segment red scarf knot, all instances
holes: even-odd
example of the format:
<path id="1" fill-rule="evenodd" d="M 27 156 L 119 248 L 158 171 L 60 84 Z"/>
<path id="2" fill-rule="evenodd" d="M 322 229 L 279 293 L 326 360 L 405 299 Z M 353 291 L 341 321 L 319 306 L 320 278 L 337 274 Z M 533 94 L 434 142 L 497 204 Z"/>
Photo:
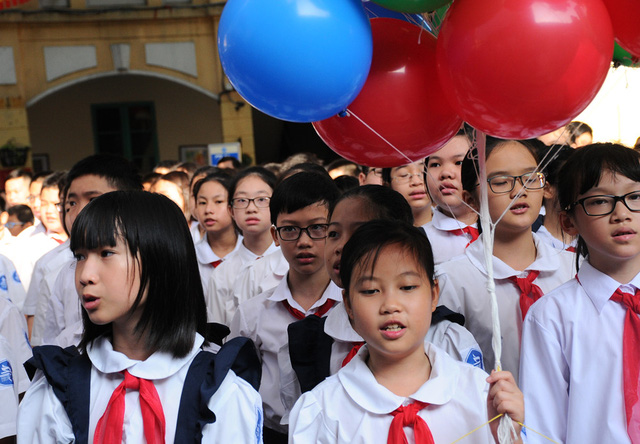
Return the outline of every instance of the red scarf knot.
<path id="1" fill-rule="evenodd" d="M 124 380 L 114 391 L 103 415 L 98 422 L 94 435 L 94 444 L 120 444 L 122 440 L 125 409 L 125 396 L 127 390 L 139 390 L 139 398 L 143 421 L 145 439 L 148 444 L 160 444 L 165 442 L 165 431 L 166 427 L 163 409 L 156 389 L 152 381 L 132 376 L 126 369 L 124 373 Z"/>
<path id="2" fill-rule="evenodd" d="M 461 229 L 447 230 L 449 232 L 455 235 L 460 236 L 465 234 L 470 236 L 472 238 L 471 239 L 465 248 L 478 239 L 480 234 L 478 229 L 474 227 L 470 226 L 467 226 Z"/>
<path id="3" fill-rule="evenodd" d="M 525 278 L 520 278 L 516 276 L 512 276 L 507 278 L 516 284 L 520 290 L 520 301 L 519 301 L 522 314 L 522 319 L 524 319 L 528 310 L 538 299 L 544 295 L 543 290 L 532 282 L 539 276 L 540 272 L 535 270 L 529 272 Z"/>
<path id="4" fill-rule="evenodd" d="M 414 431 L 415 442 L 422 444 L 435 444 L 430 430 L 426 422 L 417 413 L 429 404 L 418 401 L 415 401 L 405 406 L 401 406 L 389 414 L 394 416 L 390 426 L 387 444 L 405 444 L 408 442 L 403 427 L 412 427 Z"/>
<path id="5" fill-rule="evenodd" d="M 355 357 L 362 346 L 364 346 L 365 342 L 355 342 L 354 341 L 353 346 L 343 361 L 341 367 L 345 366 Z"/>

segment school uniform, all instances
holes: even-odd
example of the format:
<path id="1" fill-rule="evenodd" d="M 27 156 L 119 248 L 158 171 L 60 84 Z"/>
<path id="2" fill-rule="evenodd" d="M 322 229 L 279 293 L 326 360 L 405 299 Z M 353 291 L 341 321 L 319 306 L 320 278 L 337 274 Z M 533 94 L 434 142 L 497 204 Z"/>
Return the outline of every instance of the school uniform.
<path id="1" fill-rule="evenodd" d="M 483 369 L 482 353 L 473 335 L 464 327 L 457 323 L 443 318 L 440 322 L 432 323 L 425 338 L 425 343 L 431 343 L 445 351 L 457 361 L 465 362 Z M 337 373 L 342 366 L 344 360 L 355 345 L 364 341 L 352 327 L 343 303 L 334 307 L 328 315 L 324 327 L 324 331 L 333 338 L 332 353 L 330 364 L 331 374 Z"/>
<path id="2" fill-rule="evenodd" d="M 31 335 L 31 341 L 34 346 L 41 345 L 46 319 L 46 313 L 48 309 L 48 303 L 55 285 L 56 279 L 61 269 L 66 266 L 72 266 L 74 259 L 67 240 L 66 242 L 53 249 L 36 262 L 31 282 L 28 289 L 23 314 L 34 316 L 34 320 Z"/>
<path id="3" fill-rule="evenodd" d="M 279 248 L 273 242 L 261 256 L 253 253 L 242 244 L 236 251 L 228 256 L 215 270 L 212 274 L 208 286 L 209 291 L 205 295 L 207 305 L 208 321 L 229 325 L 237 308 L 233 299 L 233 286 L 237 278 L 247 266 L 254 264 L 257 260 L 269 254 L 279 250 Z"/>
<path id="4" fill-rule="evenodd" d="M 22 364 L 32 357 L 32 353 L 27 334 L 27 325 L 24 317 L 15 305 L 7 301 L 0 298 L 0 336 L 2 336 L 10 348 L 9 361 L 17 365 L 10 365 L 13 370 L 13 377 L 17 393 L 22 393 L 26 391 L 29 385 L 29 380 Z"/>
<path id="5" fill-rule="evenodd" d="M 35 227 L 29 227 L 18 235 L 13 243 L 7 246 L 2 252 L 10 258 L 15 265 L 26 292 L 29 287 L 35 265 L 38 260 L 47 253 L 62 243 L 62 241 L 53 239 L 51 234 L 46 232 L 43 226 L 41 230 Z M 31 229 L 35 229 L 35 231 L 26 232 Z"/>
<path id="6" fill-rule="evenodd" d="M 18 273 L 14 265 L 10 259 L 0 253 L 0 296 L 15 304 L 18 309 L 22 310 L 26 297 L 26 293 Z"/>
<path id="7" fill-rule="evenodd" d="M 284 405 L 281 399 L 281 371 L 290 372 L 290 368 L 281 368 L 281 363 L 278 357 L 279 353 L 288 354 L 288 340 L 287 327 L 297 319 L 287 309 L 284 302 L 288 303 L 290 307 L 301 312 L 306 316 L 314 315 L 328 301 L 340 302 L 341 296 L 329 284 L 321 297 L 310 309 L 305 311 L 293 298 L 285 277 L 276 287 L 261 294 L 241 304 L 231 322 L 229 337 L 244 336 L 253 340 L 262 363 L 262 377 L 260 387 L 260 391 L 263 401 L 265 420 L 265 427 L 280 433 L 287 433 L 287 426 L 281 425 L 281 421 L 286 412 Z"/>
<path id="8" fill-rule="evenodd" d="M 289 443 L 324 443 L 365 444 L 386 443 L 393 417 L 391 413 L 414 400 L 430 404 L 417 413 L 426 422 L 436 443 L 450 443 L 488 421 L 487 400 L 489 385 L 486 381 L 487 374 L 480 369 L 455 361 L 445 352 L 430 344 L 425 344 L 425 351 L 432 365 L 430 378 L 414 394 L 407 398 L 396 395 L 380 384 L 367 366 L 368 351 L 365 345 L 348 365 L 299 399 L 290 415 Z M 465 443 L 494 443 L 489 426 L 485 426 L 460 442 Z M 415 443 L 412 427 L 403 427 L 409 443 Z"/>
<path id="9" fill-rule="evenodd" d="M 104 337 L 97 338 L 86 350 L 91 363 L 88 437 L 92 440 L 98 422 L 102 416 L 114 391 L 124 380 L 122 372 L 126 369 L 132 376 L 152 380 L 161 402 L 166 423 L 165 442 L 173 443 L 178 426 L 177 422 L 183 385 L 191 363 L 199 352 L 203 341 L 202 336 L 196 335 L 194 346 L 185 358 L 175 358 L 164 352 L 156 352 L 144 361 L 138 361 L 127 358 L 124 354 L 114 351 L 110 341 Z M 260 432 L 262 411 L 259 395 L 251 385 L 229 370 L 221 385 L 209 400 L 207 406 L 215 415 L 215 422 L 205 424 L 202 430 L 202 442 L 257 443 L 262 442 Z M 18 443 L 49 442 L 75 442 L 74 434 L 68 414 L 41 370 L 38 372 L 21 405 L 18 416 Z M 145 442 L 138 390 L 127 390 L 125 397 L 125 416 L 122 442 L 137 443 Z"/>
<path id="10" fill-rule="evenodd" d="M 214 270 L 218 266 L 231 254 L 238 250 L 242 244 L 242 236 L 238 235 L 236 244 L 233 250 L 223 258 L 218 257 L 212 250 L 207 241 L 206 234 L 200 241 L 194 244 L 196 253 L 197 260 L 204 292 L 205 295 L 209 292 L 208 285 Z"/>
<path id="11" fill-rule="evenodd" d="M 572 278 L 575 273 L 574 260 L 575 256 L 571 253 L 554 249 L 548 246 L 533 233 L 537 254 L 536 260 L 523 271 L 515 270 L 493 255 L 493 262 L 495 289 L 498 305 L 502 339 L 502 369 L 510 371 L 518 382 L 518 375 L 520 352 L 520 340 L 522 328 L 522 312 L 520 306 L 520 289 L 509 277 L 525 278 L 531 271 L 540 273 L 533 283 L 539 287 L 543 294 L 548 292 Z M 478 239 L 467 248 L 464 254 L 437 266 L 436 273 L 440 288 L 440 303 L 465 316 L 467 329 L 474 335 L 483 353 L 485 369 L 494 369 L 495 357 L 491 344 L 493 335 L 491 305 L 489 296 L 486 290 L 487 274 L 484 262 L 484 246 L 482 240 Z"/>
<path id="12" fill-rule="evenodd" d="M 465 248 L 475 239 L 471 232 L 477 232 L 477 224 L 467 225 L 453 218 L 445 215 L 437 206 L 434 211 L 432 220 L 423 226 L 424 230 L 430 242 L 433 252 L 435 265 L 444 262 L 463 253 Z M 466 228 L 467 232 L 462 231 Z"/>
<path id="13" fill-rule="evenodd" d="M 75 284 L 75 261 L 72 261 L 69 265 L 62 268 L 58 274 L 49 299 L 45 316 L 45 323 L 40 344 L 55 344 L 56 337 L 62 333 L 66 328 L 82 320 L 82 307 Z"/>
<path id="14" fill-rule="evenodd" d="M 289 265 L 279 248 L 277 251 L 264 256 L 261 260 L 257 261 L 252 265 L 247 266 L 238 276 L 233 287 L 233 305 L 236 310 L 241 303 L 277 286 L 288 272 Z"/>
<path id="15" fill-rule="evenodd" d="M 536 235 L 544 242 L 554 248 L 560 250 L 564 250 L 575 251 L 577 244 L 577 240 L 574 240 L 567 244 L 561 240 L 555 238 L 547 229 L 544 225 L 541 225 L 539 229 L 536 231 Z"/>
<path id="16" fill-rule="evenodd" d="M 625 414 L 623 374 L 623 338 L 626 310 L 625 306 L 610 299 L 617 289 L 633 294 L 640 286 L 640 274 L 636 275 L 629 284 L 622 285 L 607 275 L 595 269 L 585 259 L 576 278 L 546 295 L 530 308 L 523 326 L 520 385 L 525 396 L 526 424 L 557 442 L 568 443 L 630 443 Z M 544 443 L 549 442 L 533 433 L 528 433 L 529 443 Z"/>

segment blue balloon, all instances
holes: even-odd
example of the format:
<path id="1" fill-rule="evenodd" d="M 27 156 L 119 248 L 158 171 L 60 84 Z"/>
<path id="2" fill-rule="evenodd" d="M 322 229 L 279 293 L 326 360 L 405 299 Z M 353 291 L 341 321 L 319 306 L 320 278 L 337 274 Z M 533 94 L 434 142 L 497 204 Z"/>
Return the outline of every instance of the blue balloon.
<path id="1" fill-rule="evenodd" d="M 222 13 L 218 34 L 218 47 L 223 69 L 238 93 L 254 107 L 267 114 L 280 119 L 296 122 L 311 122 L 326 119 L 345 109 L 356 97 L 365 83 L 372 60 L 372 37 L 369 21 L 359 0 L 229 0 Z"/>

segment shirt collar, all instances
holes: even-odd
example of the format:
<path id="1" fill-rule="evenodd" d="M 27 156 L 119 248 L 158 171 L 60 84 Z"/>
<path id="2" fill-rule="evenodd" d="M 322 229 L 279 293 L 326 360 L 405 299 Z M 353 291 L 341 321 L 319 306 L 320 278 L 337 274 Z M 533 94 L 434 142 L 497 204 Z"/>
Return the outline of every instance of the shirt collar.
<path id="1" fill-rule="evenodd" d="M 366 364 L 369 352 L 366 345 L 360 349 L 358 353 L 337 375 L 344 389 L 355 402 L 368 411 L 378 414 L 389 414 L 405 403 L 406 398 L 393 393 L 378 383 L 373 374 Z M 430 404 L 443 405 L 451 400 L 456 390 L 460 370 L 446 353 L 431 344 L 425 343 L 425 352 L 431 363 L 431 373 L 429 379 L 413 394 L 408 398 Z"/>
<path id="2" fill-rule="evenodd" d="M 476 223 L 468 225 L 456 219 L 449 216 L 445 215 L 439 207 L 436 207 L 433 213 L 432 220 L 431 222 L 434 228 L 444 231 L 448 231 L 460 229 L 464 228 L 468 226 L 476 227 L 478 225 Z"/>
<path id="3" fill-rule="evenodd" d="M 640 273 L 635 276 L 628 284 L 621 284 L 609 276 L 596 269 L 590 264 L 588 260 L 584 260 L 581 265 L 577 277 L 579 283 L 598 311 L 600 313 L 605 304 L 619 287 L 623 287 L 623 291 L 634 291 L 640 287 Z"/>
<path id="4" fill-rule="evenodd" d="M 329 313 L 326 320 L 324 328 L 325 333 L 330 336 L 335 340 L 346 342 L 364 342 L 363 338 L 353 329 L 350 322 L 343 302 L 335 306 Z"/>
<path id="5" fill-rule="evenodd" d="M 534 233 L 532 233 L 534 242 L 537 251 L 536 260 L 523 271 L 515 270 L 498 258 L 492 255 L 495 279 L 505 279 L 514 276 L 525 276 L 530 270 L 543 271 L 557 271 L 561 266 L 561 262 L 560 255 L 567 253 L 552 248 L 544 242 Z M 466 248 L 465 253 L 472 264 L 474 264 L 482 273 L 486 274 L 485 260 L 484 255 L 484 245 L 482 239 L 482 235 L 478 240 L 474 242 Z"/>
<path id="6" fill-rule="evenodd" d="M 97 370 L 103 373 L 118 373 L 128 369 L 130 374 L 139 378 L 153 380 L 166 378 L 176 373 L 194 357 L 199 352 L 204 341 L 203 337 L 196 333 L 193 347 L 186 357 L 177 358 L 166 352 L 157 351 L 143 361 L 131 359 L 122 353 L 114 350 L 111 342 L 108 336 L 102 336 L 94 340 L 87 348 L 87 353 L 90 359 Z"/>
<path id="7" fill-rule="evenodd" d="M 316 309 L 320 307 L 329 299 L 339 302 L 342 301 L 342 290 L 331 281 L 323 293 L 320 299 L 317 300 L 308 310 L 304 310 L 297 301 L 294 300 L 288 285 L 287 275 L 284 279 L 282 279 L 272 294 L 267 300 L 278 302 L 285 300 L 289 303 L 289 305 L 307 315 L 315 313 Z"/>
<path id="8" fill-rule="evenodd" d="M 201 240 L 195 243 L 196 254 L 198 261 L 202 264 L 209 264 L 218 260 L 223 259 L 217 256 L 213 251 L 209 245 L 207 241 L 206 236 L 203 236 Z M 238 235 L 238 239 L 234 248 L 226 257 L 230 254 L 236 252 L 242 245 L 243 236 Z"/>

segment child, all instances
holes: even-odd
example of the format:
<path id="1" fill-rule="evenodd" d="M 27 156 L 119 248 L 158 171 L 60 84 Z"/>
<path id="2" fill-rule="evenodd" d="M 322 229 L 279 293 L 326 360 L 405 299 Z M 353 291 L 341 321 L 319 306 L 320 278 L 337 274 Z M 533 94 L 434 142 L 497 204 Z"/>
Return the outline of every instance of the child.
<path id="1" fill-rule="evenodd" d="M 432 220 L 424 226 L 425 230 L 433 248 L 434 259 L 437 265 L 463 253 L 466 247 L 478 238 L 477 215 L 473 209 L 464 201 L 461 177 L 461 165 L 468 152 L 470 145 L 468 137 L 463 129 L 440 149 L 426 159 L 425 166 L 427 189 L 435 206 Z"/>
<path id="2" fill-rule="evenodd" d="M 340 298 L 339 290 L 331 285 L 324 263 L 324 244 L 327 232 L 328 207 L 338 196 L 338 190 L 328 176 L 315 173 L 298 173 L 283 181 L 274 191 L 270 205 L 273 237 L 290 267 L 286 277 L 278 286 L 242 303 L 239 307 L 231 323 L 231 337 L 245 336 L 254 340 L 260 356 L 263 370 L 260 391 L 263 399 L 265 415 L 265 443 L 286 442 L 287 427 L 281 424 L 282 417 L 287 413 L 281 400 L 281 371 L 289 371 L 282 368 L 279 353 L 288 356 L 288 343 L 287 328 L 289 324 L 308 316 L 324 316 Z"/>
<path id="3" fill-rule="evenodd" d="M 242 233 L 243 239 L 239 248 L 233 253 L 214 271 L 209 282 L 209 291 L 205 296 L 207 301 L 208 317 L 210 321 L 229 325 L 237 308 L 233 298 L 232 288 L 236 278 L 241 270 L 248 264 L 254 264 L 256 260 L 277 250 L 270 232 L 271 224 L 269 205 L 276 179 L 275 175 L 261 167 L 252 167 L 243 170 L 235 176 L 231 183 L 229 197 L 229 207 L 233 220 Z"/>
<path id="4" fill-rule="evenodd" d="M 196 200 L 195 214 L 200 226 L 204 228 L 205 234 L 201 240 L 195 244 L 198 261 L 198 265 L 201 275 L 204 293 L 208 295 L 208 284 L 214 269 L 223 262 L 228 255 L 240 247 L 242 239 L 237 233 L 228 208 L 229 190 L 231 177 L 225 173 L 220 172 L 210 174 L 194 184 L 194 196 Z"/>
<path id="5" fill-rule="evenodd" d="M 558 199 L 558 187 L 559 173 L 563 164 L 574 151 L 572 148 L 565 146 L 558 146 L 551 149 L 557 151 L 552 159 L 546 166 L 544 170 L 546 177 L 546 182 L 544 192 L 544 206 L 545 214 L 543 223 L 535 233 L 546 243 L 557 249 L 566 249 L 570 251 L 575 251 L 575 240 L 561 229 L 559 216 L 561 209 Z"/>
<path id="6" fill-rule="evenodd" d="M 300 398 L 290 415 L 290 443 L 383 443 L 407 443 L 406 429 L 411 430 L 412 442 L 421 443 L 434 442 L 449 443 L 482 425 L 499 413 L 508 413 L 515 421 L 524 421 L 524 407 L 521 394 L 509 372 L 497 372 L 488 377 L 482 370 L 455 361 L 440 349 L 424 342 L 438 299 L 438 284 L 433 277 L 433 259 L 428 239 L 417 228 L 395 221 L 373 221 L 360 227 L 345 246 L 339 275 L 344 286 L 344 303 L 355 330 L 366 340 L 366 344 L 346 367 Z M 490 427 L 481 428 L 471 435 L 469 442 L 486 443 L 494 441 L 496 422 Z"/>
<path id="7" fill-rule="evenodd" d="M 32 345 L 52 343 L 57 335 L 70 324 L 69 319 L 80 320 L 81 307 L 74 291 L 66 291 L 74 288 L 73 256 L 69 248 L 69 243 L 65 242 L 45 255 L 36 263 L 28 291 L 24 313 L 31 319 L 30 334 Z M 76 218 L 82 209 L 93 199 L 105 193 L 118 190 L 142 190 L 141 179 L 134 164 L 124 158 L 111 155 L 99 154 L 87 157 L 76 163 L 67 173 L 65 185 L 62 194 L 62 214 L 65 230 L 70 231 Z"/>
<path id="8" fill-rule="evenodd" d="M 578 235 L 577 252 L 585 258 L 576 277 L 546 296 L 531 308 L 524 323 L 522 339 L 521 380 L 527 404 L 527 424 L 557 442 L 570 443 L 636 443 L 640 433 L 637 398 L 638 376 L 638 292 L 640 282 L 640 154 L 617 144 L 595 144 L 576 151 L 562 167 L 558 184 L 562 227 L 571 235 Z M 533 434 L 529 434 L 529 443 L 549 442 Z M 635 309 L 626 303 L 635 300 Z"/>
<path id="9" fill-rule="evenodd" d="M 411 207 L 414 217 L 414 222 L 415 226 L 423 226 L 432 220 L 432 214 L 431 201 L 429 196 L 426 191 L 424 180 L 424 160 L 420 160 L 403 166 L 391 168 L 383 168 L 382 173 L 383 183 L 403 195 Z"/>
<path id="10" fill-rule="evenodd" d="M 494 278 L 502 337 L 502 368 L 511 372 L 518 381 L 521 327 L 527 308 L 542 295 L 570 279 L 573 274 L 571 253 L 554 249 L 539 240 L 532 232 L 531 226 L 538 216 L 542 203 L 545 180 L 542 174 L 537 172 L 537 159 L 533 149 L 521 142 L 488 138 L 486 148 L 486 164 L 489 214 L 496 225 L 493 252 Z M 483 352 L 486 368 L 494 368 L 495 360 L 491 343 L 493 335 L 491 305 L 486 289 L 487 274 L 485 266 L 484 245 L 481 238 L 466 248 L 464 254 L 439 265 L 436 272 L 440 285 L 442 304 L 466 317 L 466 326 L 478 342 Z M 467 202 L 479 209 L 479 193 L 477 169 L 472 156 L 463 160 L 462 181 Z"/>
<path id="11" fill-rule="evenodd" d="M 260 442 L 261 411 L 258 393 L 229 369 L 237 353 L 248 360 L 243 364 L 257 364 L 250 342 L 238 343 L 239 348 L 234 352 L 228 347 L 216 356 L 201 352 L 206 321 L 206 311 L 193 245 L 183 212 L 165 196 L 140 191 L 108 193 L 96 199 L 78 216 L 71 234 L 71 247 L 76 259 L 76 288 L 82 304 L 84 329 L 79 356 L 73 347 L 64 350 L 54 346 L 35 348 L 32 362 L 39 370 L 20 407 L 18 418 L 18 442 L 88 442 L 191 442 L 199 433 L 204 442 Z"/>
<path id="12" fill-rule="evenodd" d="M 413 224 L 411 208 L 399 193 L 385 187 L 370 185 L 358 188 L 342 195 L 332 206 L 329 215 L 330 220 L 325 249 L 325 262 L 330 277 L 338 287 L 343 288 L 340 278 L 340 262 L 344 246 L 356 229 L 368 221 L 375 219 L 393 220 Z M 442 306 L 438 311 L 439 320 L 433 322 L 427 337 L 428 341 L 434 343 L 446 351 L 457 360 L 464 361 L 482 368 L 482 355 L 478 345 L 473 337 L 460 323 L 464 323 L 464 319 L 460 320 L 458 316 Z M 331 356 L 330 371 L 332 375 L 342 367 L 350 353 L 355 353 L 354 345 L 361 344 L 363 340 L 351 327 L 343 304 L 339 304 L 328 316 L 323 330 L 334 339 Z M 451 322 L 451 318 L 459 322 Z"/>

